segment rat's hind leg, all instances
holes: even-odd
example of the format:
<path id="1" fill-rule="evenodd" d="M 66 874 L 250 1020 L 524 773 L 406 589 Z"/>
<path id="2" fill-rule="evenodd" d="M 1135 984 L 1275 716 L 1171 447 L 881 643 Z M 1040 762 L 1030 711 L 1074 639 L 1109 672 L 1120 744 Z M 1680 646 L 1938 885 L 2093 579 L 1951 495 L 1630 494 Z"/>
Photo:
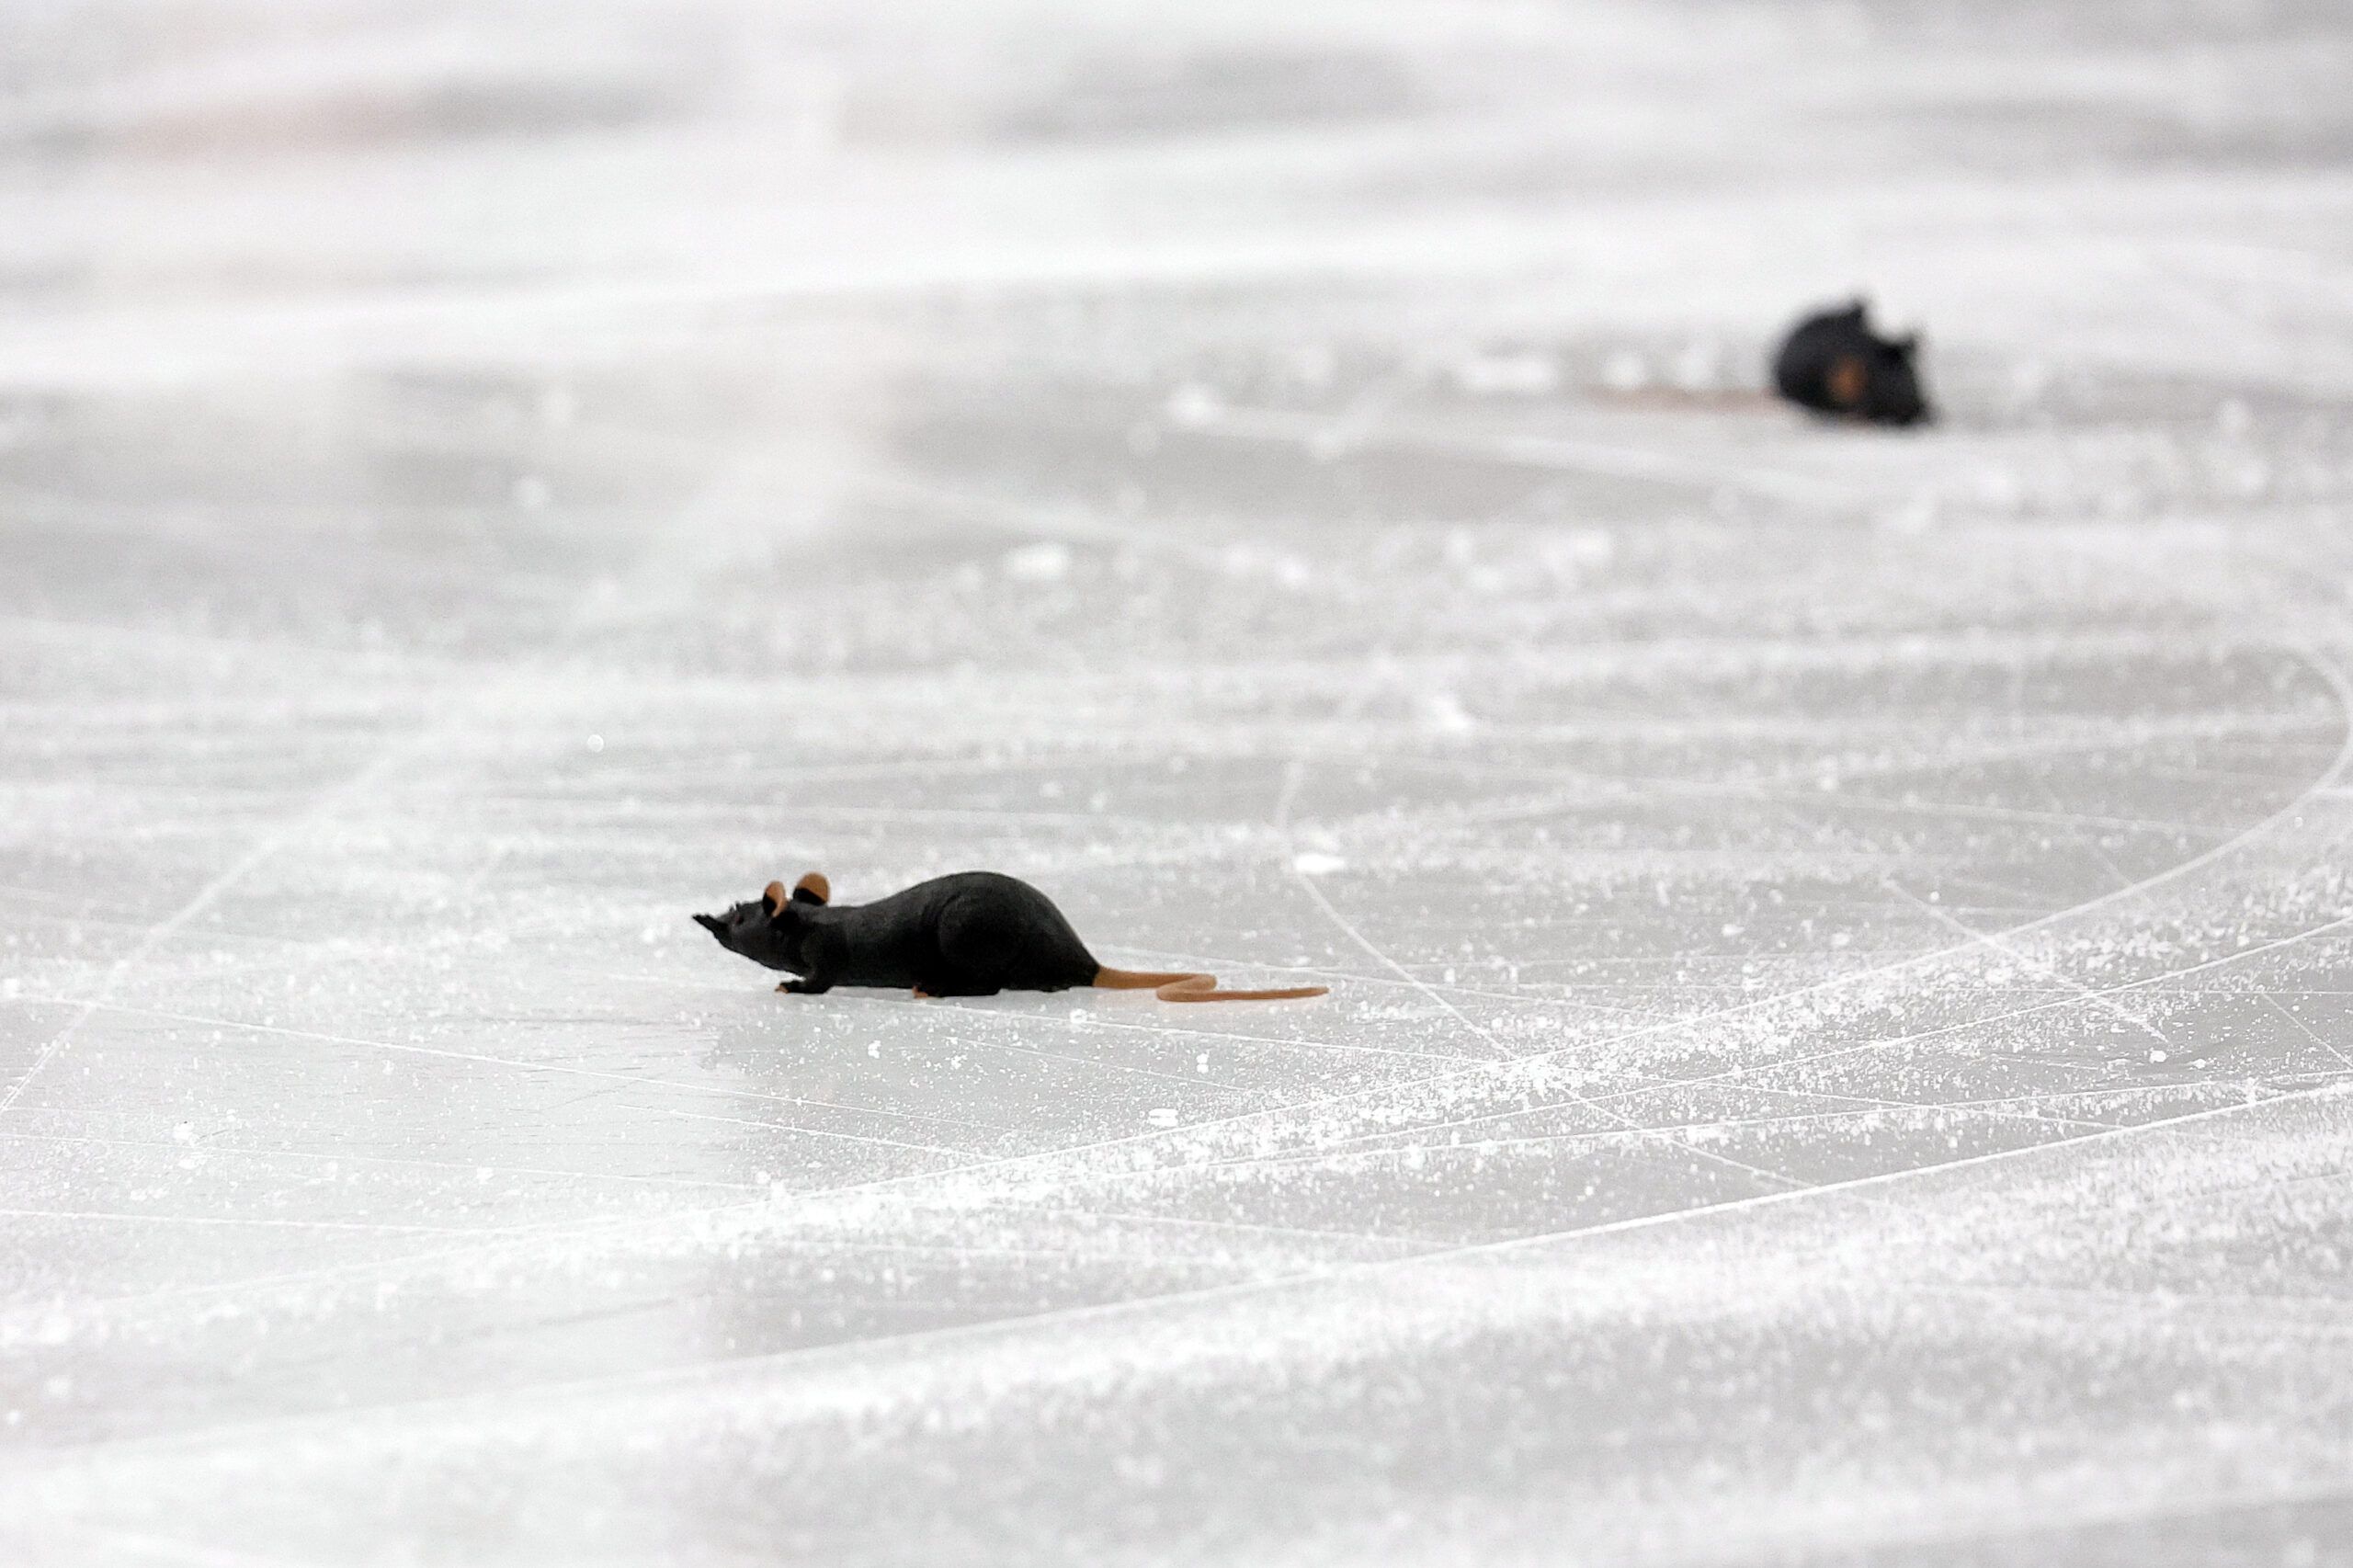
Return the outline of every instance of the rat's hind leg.
<path id="1" fill-rule="evenodd" d="M 938 949 L 937 971 L 926 974 L 923 989 L 936 995 L 982 996 L 995 994 L 1010 985 L 1019 989 L 1022 983 L 1017 972 L 1023 949 L 1023 937 L 1002 915 L 983 901 L 961 898 L 950 900 L 939 914 L 933 936 Z"/>

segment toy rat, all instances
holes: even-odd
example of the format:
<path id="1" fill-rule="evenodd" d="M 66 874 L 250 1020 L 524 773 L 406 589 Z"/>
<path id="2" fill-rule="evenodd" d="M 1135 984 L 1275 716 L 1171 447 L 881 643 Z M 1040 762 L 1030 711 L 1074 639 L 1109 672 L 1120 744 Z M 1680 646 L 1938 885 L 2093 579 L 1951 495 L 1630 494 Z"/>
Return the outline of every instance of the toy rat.
<path id="1" fill-rule="evenodd" d="M 1916 335 L 1893 339 L 1881 338 L 1870 324 L 1868 303 L 1859 299 L 1843 308 L 1816 313 L 1795 325 L 1779 348 L 1772 368 L 1774 385 L 1783 398 L 1822 414 L 1869 423 L 1904 426 L 1929 422 L 1934 416 L 1921 386 L 1915 358 L 1920 342 Z"/>
<path id="2" fill-rule="evenodd" d="M 935 878 L 866 905 L 833 906 L 826 878 L 812 871 L 789 892 L 779 881 L 769 884 L 759 899 L 737 903 L 723 915 L 698 915 L 693 918 L 732 952 L 798 977 L 777 987 L 781 992 L 818 995 L 837 985 L 907 988 L 919 997 L 986 996 L 1008 990 L 1060 991 L 1074 987 L 1154 990 L 1160 999 L 1176 1002 L 1278 1000 L 1322 996 L 1329 988 L 1317 986 L 1259 990 L 1221 990 L 1211 973 L 1129 971 L 1099 965 L 1055 904 L 1041 892 L 1008 875 L 974 871 Z"/>

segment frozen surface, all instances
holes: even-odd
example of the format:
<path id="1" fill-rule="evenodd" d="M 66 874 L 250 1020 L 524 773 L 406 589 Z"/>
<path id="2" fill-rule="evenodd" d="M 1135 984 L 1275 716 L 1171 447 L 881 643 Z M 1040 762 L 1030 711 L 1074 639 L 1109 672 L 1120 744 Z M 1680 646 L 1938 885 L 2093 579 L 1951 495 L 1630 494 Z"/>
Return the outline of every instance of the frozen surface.
<path id="1" fill-rule="evenodd" d="M 2325 0 L 1822 4 L 768 6 L 69 0 L 0 13 L 0 1560 L 32 1564 L 1476 1562 L 2327 1562 L 2353 1551 L 2353 779 L 2347 774 L 2353 449 L 2353 17 Z M 1133 996 L 780 998 L 686 918 L 814 865 L 849 899 L 972 865 L 1042 883 L 1111 960 L 1331 982 L 1325 1003 L 1180 1010 Z M 1943 428 L 1873 438 L 1689 394 L 1740 384 L 1793 310 L 1862 285 L 1928 327 Z"/>

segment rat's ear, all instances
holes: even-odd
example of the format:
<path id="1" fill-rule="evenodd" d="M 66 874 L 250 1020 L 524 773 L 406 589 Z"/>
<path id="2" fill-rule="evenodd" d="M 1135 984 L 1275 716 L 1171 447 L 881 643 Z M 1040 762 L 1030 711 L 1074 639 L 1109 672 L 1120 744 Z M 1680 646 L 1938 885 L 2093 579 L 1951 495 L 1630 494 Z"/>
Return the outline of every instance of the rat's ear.
<path id="1" fill-rule="evenodd" d="M 764 891 L 763 896 L 772 918 L 782 913 L 789 900 L 789 895 L 780 881 L 771 881 Z"/>
<path id="2" fill-rule="evenodd" d="M 1841 408 L 1853 409 L 1861 404 L 1870 387 L 1870 369 L 1863 359 L 1854 355 L 1841 355 L 1832 364 L 1826 375 L 1826 389 L 1833 403 Z"/>
<path id="3" fill-rule="evenodd" d="M 803 876 L 795 886 L 790 895 L 793 901 L 823 905 L 830 901 L 830 888 L 828 881 L 821 872 L 812 871 Z"/>

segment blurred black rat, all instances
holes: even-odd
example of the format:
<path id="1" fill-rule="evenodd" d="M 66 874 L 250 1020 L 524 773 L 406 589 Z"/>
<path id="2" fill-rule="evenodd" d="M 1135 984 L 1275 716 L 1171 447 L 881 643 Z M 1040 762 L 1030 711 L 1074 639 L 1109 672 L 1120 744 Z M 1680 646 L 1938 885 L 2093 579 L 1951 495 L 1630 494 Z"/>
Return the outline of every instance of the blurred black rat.
<path id="1" fill-rule="evenodd" d="M 1064 916 L 1045 894 L 1015 878 L 991 872 L 964 872 L 929 880 L 867 905 L 833 906 L 826 878 L 811 871 L 789 893 L 780 882 L 770 883 L 759 899 L 736 904 L 723 915 L 697 915 L 693 918 L 730 950 L 762 965 L 799 976 L 777 987 L 781 992 L 818 995 L 837 985 L 906 988 L 919 997 L 987 996 L 1009 990 L 1056 992 L 1074 987 L 1154 990 L 1161 999 L 1175 1002 L 1282 1000 L 1323 995 L 1323 986 L 1259 990 L 1222 990 L 1208 973 L 1130 971 L 1099 965 Z"/>
<path id="2" fill-rule="evenodd" d="M 1827 415 L 1874 424 L 1905 427 L 1928 422 L 1934 415 L 1923 391 L 1915 360 L 1920 339 L 1915 335 L 1892 339 L 1881 337 L 1870 325 L 1868 302 L 1859 299 L 1841 308 L 1821 312 L 1802 321 L 1790 332 L 1776 354 L 1772 368 L 1774 385 L 1782 398 Z"/>

